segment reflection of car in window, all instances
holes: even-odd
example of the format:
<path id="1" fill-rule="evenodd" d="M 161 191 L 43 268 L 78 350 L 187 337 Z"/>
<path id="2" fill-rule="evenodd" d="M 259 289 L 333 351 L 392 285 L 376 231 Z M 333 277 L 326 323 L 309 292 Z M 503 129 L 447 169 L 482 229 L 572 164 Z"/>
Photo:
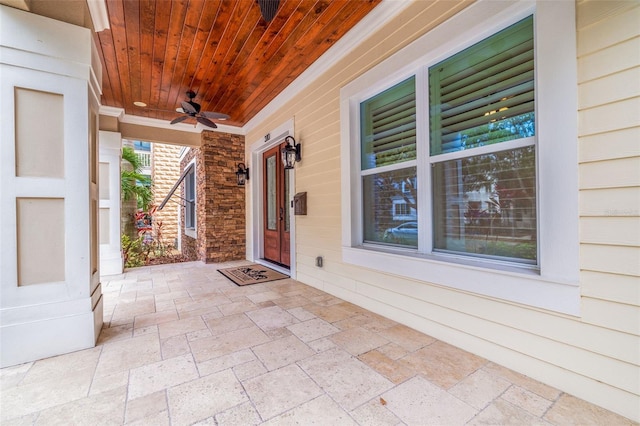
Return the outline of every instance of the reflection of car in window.
<path id="1" fill-rule="evenodd" d="M 393 228 L 387 229 L 384 234 L 384 240 L 388 242 L 411 245 L 417 245 L 418 226 L 416 221 L 409 221 L 401 224 Z"/>

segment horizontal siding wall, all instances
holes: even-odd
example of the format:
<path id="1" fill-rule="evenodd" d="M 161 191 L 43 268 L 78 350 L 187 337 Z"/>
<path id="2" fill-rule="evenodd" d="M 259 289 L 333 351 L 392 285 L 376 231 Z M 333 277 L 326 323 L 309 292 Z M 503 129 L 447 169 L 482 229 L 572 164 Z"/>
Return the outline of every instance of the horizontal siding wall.
<path id="1" fill-rule="evenodd" d="M 580 1 L 577 8 L 578 48 L 578 94 L 580 199 L 582 322 L 606 331 L 602 344 L 614 344 L 612 337 L 619 332 L 634 339 L 634 348 L 630 348 L 631 357 L 609 355 L 612 359 L 627 363 L 634 368 L 631 384 L 635 393 L 639 394 L 640 309 L 640 1 Z M 636 402 L 631 413 L 637 421 L 640 416 L 640 403 Z M 614 377 L 610 384 L 622 387 L 623 377 Z"/>
<path id="2" fill-rule="evenodd" d="M 308 192 L 308 215 L 296 217 L 296 263 L 297 279 L 438 338 L 636 420 L 640 420 L 638 390 L 639 384 L 638 237 L 638 116 L 628 112 L 601 124 L 599 114 L 638 106 L 638 96 L 621 89 L 633 87 L 639 60 L 628 58 L 640 52 L 636 24 L 633 31 L 619 29 L 610 37 L 610 27 L 628 25 L 638 13 L 637 2 L 581 2 L 577 4 L 579 29 L 580 126 L 581 232 L 581 290 L 583 295 L 582 318 L 575 318 L 373 271 L 343 263 L 341 251 L 341 193 L 340 170 L 340 88 L 406 45 L 467 6 L 469 2 L 436 1 L 413 3 L 388 25 L 378 31 L 276 113 L 250 131 L 247 141 L 255 141 L 293 117 L 295 121 L 295 137 L 302 145 L 302 161 L 296 165 L 295 192 Z M 315 256 L 324 256 L 324 268 L 315 267 Z M 613 65 L 620 55 L 609 51 L 629 53 Z M 607 212 L 620 211 L 626 214 L 611 215 Z M 621 85 L 618 78 L 630 79 Z M 612 93 L 607 90 L 608 83 L 613 85 Z"/>

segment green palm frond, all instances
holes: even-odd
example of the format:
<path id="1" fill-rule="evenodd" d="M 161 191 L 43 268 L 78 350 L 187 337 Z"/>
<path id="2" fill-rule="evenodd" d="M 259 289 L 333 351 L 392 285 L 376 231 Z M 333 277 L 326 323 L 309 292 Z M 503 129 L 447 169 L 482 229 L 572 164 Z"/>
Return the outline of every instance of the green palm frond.
<path id="1" fill-rule="evenodd" d="M 138 157 L 133 149 L 129 147 L 123 147 L 122 154 L 123 159 L 131 164 L 133 170 L 122 169 L 121 174 L 121 187 L 123 199 L 127 201 L 134 198 L 137 199 L 139 207 L 146 211 L 153 200 L 153 193 L 151 188 L 152 182 L 147 176 L 141 173 L 142 167 Z"/>

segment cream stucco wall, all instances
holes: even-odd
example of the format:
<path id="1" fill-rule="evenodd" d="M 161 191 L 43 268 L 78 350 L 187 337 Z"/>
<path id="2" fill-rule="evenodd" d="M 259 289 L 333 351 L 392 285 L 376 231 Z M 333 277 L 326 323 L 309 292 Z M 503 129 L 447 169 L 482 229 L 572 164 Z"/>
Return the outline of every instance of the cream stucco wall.
<path id="1" fill-rule="evenodd" d="M 247 135 L 248 157 L 253 143 L 292 117 L 295 122 L 295 137 L 303 146 L 303 161 L 295 166 L 295 190 L 308 192 L 308 215 L 296 217 L 295 232 L 296 279 L 324 290 L 460 347 L 638 421 L 640 417 L 640 338 L 640 224 L 640 161 L 638 140 L 640 135 L 640 72 L 640 3 L 628 1 L 615 2 L 579 1 L 576 5 L 579 86 L 578 141 L 573 141 L 579 151 L 580 279 L 581 306 L 579 316 L 571 316 L 381 273 L 343 263 L 341 248 L 341 192 L 350 189 L 341 187 L 340 128 L 340 88 L 465 7 L 469 3 L 416 1 L 387 25 L 379 30 L 275 113 L 251 129 Z M 314 258 L 324 256 L 324 268 L 315 267 Z M 254 202 L 257 194 L 248 194 L 248 203 Z"/>

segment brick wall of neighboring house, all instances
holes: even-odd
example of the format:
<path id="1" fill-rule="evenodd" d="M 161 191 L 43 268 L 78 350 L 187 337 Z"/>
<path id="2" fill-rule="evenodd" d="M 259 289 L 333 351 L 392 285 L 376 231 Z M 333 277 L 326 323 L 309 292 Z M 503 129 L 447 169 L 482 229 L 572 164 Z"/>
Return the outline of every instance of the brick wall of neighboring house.
<path id="1" fill-rule="evenodd" d="M 182 229 L 182 248 L 183 254 L 190 257 L 196 253 L 197 259 L 207 263 L 246 259 L 245 212 L 245 191 L 243 187 L 238 187 L 235 173 L 237 163 L 244 162 L 244 136 L 208 131 L 203 131 L 201 148 L 190 150 L 181 163 L 181 171 L 194 158 L 196 158 L 196 223 L 197 241 L 185 235 Z"/>
<path id="2" fill-rule="evenodd" d="M 177 145 L 154 143 L 152 146 L 152 175 L 154 198 L 153 205 L 159 206 L 179 177 L 181 172 L 179 155 L 182 147 Z M 155 224 L 162 223 L 161 233 L 164 243 L 170 246 L 174 246 L 178 236 L 178 216 L 179 200 L 176 196 L 173 200 L 166 204 L 164 208 L 156 212 L 154 219 Z"/>

